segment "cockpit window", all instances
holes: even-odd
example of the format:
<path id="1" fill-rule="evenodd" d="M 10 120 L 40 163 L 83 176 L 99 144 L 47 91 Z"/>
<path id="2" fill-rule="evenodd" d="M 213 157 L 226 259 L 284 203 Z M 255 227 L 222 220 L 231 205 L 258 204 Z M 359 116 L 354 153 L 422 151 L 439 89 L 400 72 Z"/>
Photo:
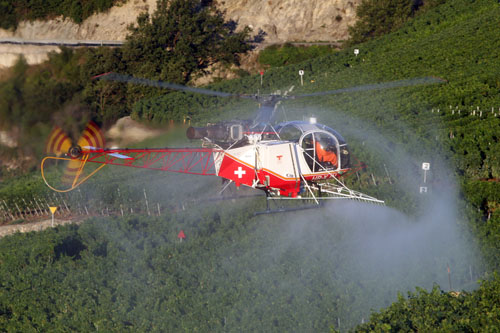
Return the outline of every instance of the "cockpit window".
<path id="1" fill-rule="evenodd" d="M 331 134 L 323 132 L 312 132 L 305 135 L 302 140 L 302 147 L 304 150 L 304 157 L 312 172 L 319 172 L 327 170 L 337 169 L 338 165 L 338 157 L 339 147 L 336 138 Z"/>
<path id="2" fill-rule="evenodd" d="M 314 137 L 312 133 L 311 133 L 307 135 L 302 139 L 302 147 L 304 151 L 304 156 L 307 163 L 313 173 L 315 169 L 319 169 L 319 166 L 315 160 L 315 142 Z"/>
<path id="3" fill-rule="evenodd" d="M 344 138 L 336 131 L 329 127 L 321 124 L 318 124 L 318 127 L 330 133 L 334 136 L 335 136 L 339 143 L 339 145 L 345 144 L 346 143 Z"/>
<path id="4" fill-rule="evenodd" d="M 300 143 L 304 151 L 305 158 L 312 172 L 319 172 L 327 170 L 350 168 L 350 154 L 345 139 L 336 131 L 329 127 L 322 124 L 314 124 L 303 121 L 291 121 L 279 124 L 276 128 L 279 133 L 281 140 L 291 141 Z"/>

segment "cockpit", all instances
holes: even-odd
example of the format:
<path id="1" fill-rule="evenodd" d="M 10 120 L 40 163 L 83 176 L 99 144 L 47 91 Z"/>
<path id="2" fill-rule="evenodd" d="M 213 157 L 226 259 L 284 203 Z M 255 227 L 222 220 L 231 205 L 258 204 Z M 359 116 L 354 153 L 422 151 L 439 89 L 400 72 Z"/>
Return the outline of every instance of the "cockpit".
<path id="1" fill-rule="evenodd" d="M 296 142 L 302 148 L 305 160 L 312 172 L 321 172 L 327 170 L 333 170 L 349 168 L 350 164 L 349 151 L 346 143 L 343 137 L 336 131 L 324 125 L 315 123 L 311 123 L 303 121 L 292 121 L 279 124 L 276 129 L 279 135 L 281 140 Z"/>

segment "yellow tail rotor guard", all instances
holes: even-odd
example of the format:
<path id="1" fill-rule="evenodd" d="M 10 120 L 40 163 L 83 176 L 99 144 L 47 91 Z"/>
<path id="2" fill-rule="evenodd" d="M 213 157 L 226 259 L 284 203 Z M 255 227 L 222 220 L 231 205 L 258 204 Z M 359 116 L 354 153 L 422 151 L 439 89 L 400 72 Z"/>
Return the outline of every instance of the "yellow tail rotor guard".
<path id="1" fill-rule="evenodd" d="M 57 157 L 49 156 L 42 159 L 41 166 L 41 174 L 44 181 L 47 186 L 51 189 L 57 192 L 61 193 L 65 193 L 70 191 L 82 184 L 104 167 L 107 164 L 103 164 L 93 171 L 88 175 L 80 179 L 80 177 L 83 171 L 84 167 L 87 162 L 89 155 L 84 155 L 81 160 L 76 160 L 73 158 Z M 66 189 L 57 189 L 50 185 L 46 179 L 44 172 L 44 164 L 47 159 L 59 160 L 72 161 L 80 161 L 80 164 L 74 178 L 70 188 Z"/>

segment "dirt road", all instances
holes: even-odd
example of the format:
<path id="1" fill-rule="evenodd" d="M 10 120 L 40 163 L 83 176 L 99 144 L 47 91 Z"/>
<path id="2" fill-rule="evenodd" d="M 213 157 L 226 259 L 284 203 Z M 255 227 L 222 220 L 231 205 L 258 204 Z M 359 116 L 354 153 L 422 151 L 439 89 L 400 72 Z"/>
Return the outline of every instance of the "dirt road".
<path id="1" fill-rule="evenodd" d="M 52 222 L 51 218 L 46 220 L 19 224 L 9 225 L 4 225 L 0 226 L 0 238 L 18 232 L 25 233 L 23 232 L 40 231 L 52 227 Z M 58 219 L 54 219 L 54 226 L 75 223 L 80 223 L 83 221 L 80 219 L 64 219 L 66 220 Z"/>

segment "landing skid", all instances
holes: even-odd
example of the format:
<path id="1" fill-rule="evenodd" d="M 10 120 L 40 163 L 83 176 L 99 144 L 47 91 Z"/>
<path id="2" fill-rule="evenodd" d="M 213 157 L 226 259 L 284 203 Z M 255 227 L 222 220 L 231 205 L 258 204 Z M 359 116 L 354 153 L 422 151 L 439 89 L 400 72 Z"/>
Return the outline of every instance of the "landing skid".
<path id="1" fill-rule="evenodd" d="M 229 197 L 230 196 L 225 197 L 223 196 L 211 198 L 204 199 L 203 202 L 209 202 L 228 201 L 233 201 L 239 199 L 246 199 L 251 198 L 262 197 L 263 195 L 259 193 L 260 194 L 250 194 L 236 195 Z M 201 202 L 199 199 L 197 202 Z"/>
<path id="2" fill-rule="evenodd" d="M 296 207 L 288 206 L 290 207 L 280 206 L 276 203 L 276 198 L 274 198 L 269 196 L 267 197 L 266 198 L 266 209 L 267 210 L 254 213 L 254 216 L 279 213 L 294 212 L 304 210 L 315 209 L 319 208 L 323 206 L 323 202 L 319 202 L 319 204 L 313 203 L 315 204 L 306 204 L 302 206 Z M 275 207 L 277 208 L 271 209 L 271 207 L 270 202 L 274 202 Z"/>
<path id="3" fill-rule="evenodd" d="M 318 208 L 323 207 L 325 200 L 351 200 L 368 203 L 384 205 L 385 202 L 360 192 L 349 189 L 336 178 L 337 184 L 329 183 L 314 183 L 310 184 L 306 183 L 306 191 L 303 193 L 307 196 L 288 197 L 273 196 L 272 192 L 267 193 L 266 202 L 266 210 L 264 211 L 255 213 L 254 215 L 271 214 L 275 213 L 290 212 Z M 286 206 L 277 204 L 278 201 L 285 202 L 287 201 L 300 202 L 304 203 L 297 206 Z M 270 201 L 274 201 L 277 208 L 271 209 L 270 205 Z"/>

